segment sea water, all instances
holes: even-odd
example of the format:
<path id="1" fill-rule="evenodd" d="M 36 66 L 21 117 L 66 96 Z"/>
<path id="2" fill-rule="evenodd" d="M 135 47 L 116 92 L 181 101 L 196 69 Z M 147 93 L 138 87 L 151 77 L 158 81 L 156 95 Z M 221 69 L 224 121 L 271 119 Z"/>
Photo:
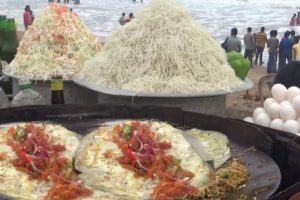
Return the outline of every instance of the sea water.
<path id="1" fill-rule="evenodd" d="M 268 34 L 270 30 L 275 29 L 279 31 L 279 37 L 280 39 L 285 31 L 294 29 L 300 35 L 300 27 L 290 27 L 289 22 L 293 14 L 300 11 L 300 1 L 294 0 L 178 0 L 179 3 L 187 8 L 187 9 L 196 20 L 207 28 L 220 43 L 229 35 L 231 28 L 236 27 L 239 29 L 238 36 L 242 40 L 248 26 L 252 27 L 254 32 L 258 32 L 261 26 L 265 26 Z M 81 4 L 76 5 L 70 0 L 70 3 L 66 5 L 73 9 L 96 35 L 100 37 L 105 37 L 120 27 L 118 20 L 123 11 L 128 15 L 131 11 L 136 14 L 151 0 L 143 0 L 143 3 L 139 0 L 134 1 L 130 0 L 81 0 Z M 18 29 L 23 30 L 22 14 L 26 5 L 30 5 L 36 16 L 41 9 L 49 4 L 47 0 L 0 0 L 0 15 L 4 14 L 10 17 L 16 18 L 19 25 Z"/>

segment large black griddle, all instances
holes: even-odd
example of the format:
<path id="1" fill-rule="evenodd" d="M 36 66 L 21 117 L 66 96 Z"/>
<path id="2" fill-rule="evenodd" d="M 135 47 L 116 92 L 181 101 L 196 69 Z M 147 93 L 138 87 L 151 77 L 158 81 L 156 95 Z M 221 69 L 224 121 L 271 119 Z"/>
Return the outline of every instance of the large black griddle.
<path id="1" fill-rule="evenodd" d="M 92 131 L 104 122 L 109 122 L 122 119 L 155 119 L 165 121 L 174 125 L 180 128 L 201 128 L 201 129 L 218 131 L 228 136 L 232 149 L 232 154 L 240 158 L 246 162 L 247 166 L 251 173 L 250 178 L 243 187 L 229 194 L 226 199 L 230 200 L 239 199 L 253 199 L 254 196 L 258 200 L 263 199 L 267 199 L 273 195 L 279 187 L 281 180 L 281 176 L 279 168 L 275 162 L 268 155 L 271 150 L 272 144 L 271 139 L 260 130 L 255 127 L 245 124 L 242 126 L 236 124 L 237 121 L 221 118 L 217 121 L 208 117 L 191 112 L 186 112 L 176 108 L 144 107 L 133 107 L 110 105 L 99 105 L 95 106 L 47 106 L 25 107 L 0 110 L 0 124 L 25 121 L 43 121 L 56 122 L 77 133 L 84 135 Z M 6 198 L 0 195 L 0 200 Z"/>

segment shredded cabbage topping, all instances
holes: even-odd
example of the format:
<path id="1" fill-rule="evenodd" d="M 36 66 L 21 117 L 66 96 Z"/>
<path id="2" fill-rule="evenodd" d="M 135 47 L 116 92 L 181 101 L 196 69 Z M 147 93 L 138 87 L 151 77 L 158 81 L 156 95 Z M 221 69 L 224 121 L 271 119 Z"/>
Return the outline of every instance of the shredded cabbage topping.
<path id="1" fill-rule="evenodd" d="M 36 80 L 46 80 L 50 79 L 52 75 L 62 75 L 65 80 L 72 79 L 73 76 L 81 70 L 84 61 L 94 56 L 97 52 L 101 50 L 101 44 L 96 37 L 85 25 L 80 19 L 77 14 L 72 11 L 66 6 L 53 4 L 45 8 L 35 20 L 26 32 L 21 42 L 15 59 L 6 67 L 4 67 L 3 72 L 8 75 L 15 77 L 27 77 Z"/>

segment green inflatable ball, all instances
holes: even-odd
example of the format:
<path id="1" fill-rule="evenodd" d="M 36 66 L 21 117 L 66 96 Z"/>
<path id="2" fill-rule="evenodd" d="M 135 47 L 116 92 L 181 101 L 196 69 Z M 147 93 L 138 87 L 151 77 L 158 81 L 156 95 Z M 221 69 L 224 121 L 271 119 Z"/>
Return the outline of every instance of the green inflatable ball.
<path id="1" fill-rule="evenodd" d="M 233 61 L 234 60 L 239 60 L 244 59 L 243 55 L 235 51 L 234 51 L 227 53 L 227 58 L 229 62 Z"/>
<path id="2" fill-rule="evenodd" d="M 250 69 L 251 65 L 250 61 L 247 59 L 237 59 L 230 62 L 230 63 L 235 72 L 236 76 L 243 80 L 245 79 Z"/>

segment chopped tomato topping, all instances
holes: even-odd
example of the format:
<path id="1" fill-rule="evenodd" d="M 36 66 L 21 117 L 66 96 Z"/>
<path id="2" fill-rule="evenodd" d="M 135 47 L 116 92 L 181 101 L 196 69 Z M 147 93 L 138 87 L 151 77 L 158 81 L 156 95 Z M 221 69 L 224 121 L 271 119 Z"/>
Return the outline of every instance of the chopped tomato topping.
<path id="1" fill-rule="evenodd" d="M 157 200 L 166 200 L 176 198 L 184 197 L 195 194 L 197 192 L 197 188 L 189 184 L 188 180 L 195 176 L 193 173 L 180 167 L 180 160 L 176 160 L 173 156 L 167 155 L 166 151 L 173 146 L 167 141 L 160 142 L 156 140 L 155 133 L 151 131 L 150 126 L 137 121 L 133 121 L 128 128 L 128 124 L 120 124 L 115 126 L 113 130 L 115 131 L 113 138 L 113 142 L 116 143 L 123 153 L 121 157 L 117 158 L 118 162 L 124 167 L 134 172 L 137 177 L 141 176 L 147 179 L 150 179 L 155 177 L 159 179 L 159 184 L 154 189 L 151 198 Z"/>
<path id="2" fill-rule="evenodd" d="M 48 193 L 46 199 L 61 200 L 72 200 L 81 197 L 89 196 L 92 192 L 85 188 L 82 184 L 77 182 L 77 176 L 69 176 L 71 170 L 71 175 L 73 170 L 68 159 L 60 154 L 65 151 L 66 147 L 61 144 L 51 144 L 51 139 L 44 131 L 44 126 L 36 126 L 32 124 L 27 124 L 24 128 L 20 127 L 14 128 L 9 128 L 7 132 L 8 136 L 7 143 L 17 154 L 18 158 L 11 161 L 11 162 L 15 168 L 28 174 L 30 179 L 37 179 L 41 181 L 46 181 L 50 179 L 52 180 L 54 184 Z"/>
<path id="3" fill-rule="evenodd" d="M 109 150 L 110 151 L 107 151 L 103 154 L 105 158 L 112 158 L 113 154 L 113 152 Z"/>
<path id="4" fill-rule="evenodd" d="M 190 185 L 185 181 L 180 180 L 176 180 L 176 181 L 169 182 L 165 181 L 161 181 L 154 189 L 153 193 L 152 193 L 151 197 L 156 200 L 167 200 L 176 198 L 180 197 L 184 197 L 195 194 L 197 192 L 197 188 L 194 187 Z"/>
<path id="5" fill-rule="evenodd" d="M 59 16 L 63 14 L 63 13 L 70 12 L 70 9 L 68 7 L 59 5 L 51 5 L 51 6 Z"/>
<path id="6" fill-rule="evenodd" d="M 60 35 L 55 35 L 54 38 L 55 42 L 61 44 L 62 44 L 66 41 L 65 40 L 64 36 L 59 34 Z"/>
<path id="7" fill-rule="evenodd" d="M 0 153 L 0 161 L 2 161 L 6 159 L 6 154 L 4 153 Z"/>
<path id="8" fill-rule="evenodd" d="M 32 161 L 30 157 L 29 157 L 25 151 L 20 151 L 16 153 L 18 154 L 18 156 L 26 163 L 30 163 Z"/>
<path id="9" fill-rule="evenodd" d="M 120 125 L 116 125 L 114 128 L 114 131 L 118 133 L 121 133 L 122 131 L 122 129 Z"/>
<path id="10" fill-rule="evenodd" d="M 136 160 L 137 159 L 132 150 L 131 149 L 127 149 L 126 153 L 128 158 L 131 160 Z"/>
<path id="11" fill-rule="evenodd" d="M 80 184 L 78 183 L 70 183 L 68 184 L 57 184 L 49 190 L 49 191 L 45 199 L 46 200 L 71 200 L 75 199 L 79 196 L 84 197 L 90 196 L 92 193 L 92 192 Z"/>

